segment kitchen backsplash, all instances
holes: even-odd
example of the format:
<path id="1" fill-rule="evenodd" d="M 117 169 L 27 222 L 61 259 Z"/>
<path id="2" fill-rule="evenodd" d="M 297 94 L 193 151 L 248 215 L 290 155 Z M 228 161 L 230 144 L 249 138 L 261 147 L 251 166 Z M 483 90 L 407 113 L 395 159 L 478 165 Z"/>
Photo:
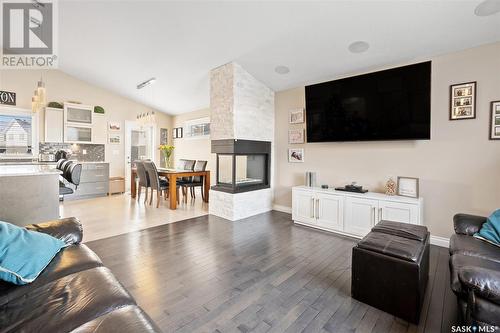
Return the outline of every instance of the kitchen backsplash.
<path id="1" fill-rule="evenodd" d="M 39 154 L 55 154 L 59 150 L 65 150 L 68 154 L 68 158 L 77 160 L 83 162 L 105 162 L 105 145 L 101 144 L 79 144 L 57 143 L 39 143 Z M 83 153 L 85 149 L 86 154 Z"/>

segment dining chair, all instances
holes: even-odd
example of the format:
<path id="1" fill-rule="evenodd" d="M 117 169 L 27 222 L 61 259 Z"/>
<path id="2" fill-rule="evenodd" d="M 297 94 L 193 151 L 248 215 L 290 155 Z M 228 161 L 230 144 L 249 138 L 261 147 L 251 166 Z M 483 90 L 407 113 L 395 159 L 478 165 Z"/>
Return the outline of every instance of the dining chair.
<path id="1" fill-rule="evenodd" d="M 179 167 L 177 168 L 184 170 L 193 171 L 196 161 L 197 160 L 181 159 L 179 161 Z M 178 185 L 182 187 L 183 201 L 187 203 L 187 191 L 186 187 L 183 186 L 183 184 L 191 182 L 192 178 L 193 177 L 181 177 L 177 182 Z"/>
<path id="2" fill-rule="evenodd" d="M 196 187 L 200 187 L 201 191 L 202 199 L 205 200 L 204 193 L 204 184 L 203 180 L 204 180 L 202 176 L 193 176 L 190 181 L 186 182 L 182 184 L 183 190 L 183 194 L 185 190 L 187 194 L 187 188 L 189 188 L 191 196 L 191 198 L 195 199 L 196 198 L 195 191 Z M 203 160 L 197 160 L 194 166 L 193 172 L 194 171 L 206 171 L 207 161 Z"/>
<path id="3" fill-rule="evenodd" d="M 160 179 L 155 163 L 151 161 L 144 161 L 143 164 L 150 181 L 151 195 L 149 204 L 152 205 L 153 195 L 155 189 L 157 192 L 157 203 L 156 207 L 159 208 L 160 198 L 163 191 L 165 200 L 166 200 L 169 189 L 169 185 L 168 180 Z M 179 196 L 177 192 L 177 199 L 179 204 Z M 179 187 L 176 184 L 177 191 Z"/>
<path id="4" fill-rule="evenodd" d="M 150 181 L 144 165 L 145 161 L 139 160 L 138 160 L 133 163 L 136 165 L 137 173 L 139 179 L 138 182 L 138 186 L 137 190 L 138 194 L 137 197 L 139 201 L 140 199 L 141 193 L 143 186 L 145 189 L 145 199 L 144 203 L 146 203 L 148 199 L 148 188 L 150 188 Z"/>

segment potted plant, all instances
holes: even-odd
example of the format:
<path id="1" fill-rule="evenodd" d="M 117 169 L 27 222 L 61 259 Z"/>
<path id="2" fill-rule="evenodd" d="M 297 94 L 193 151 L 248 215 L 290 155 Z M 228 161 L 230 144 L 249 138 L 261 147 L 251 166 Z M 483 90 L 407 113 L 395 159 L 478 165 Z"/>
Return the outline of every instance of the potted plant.
<path id="1" fill-rule="evenodd" d="M 165 164 L 166 168 L 173 168 L 171 157 L 175 148 L 173 145 L 160 145 L 158 149 L 164 153 Z"/>

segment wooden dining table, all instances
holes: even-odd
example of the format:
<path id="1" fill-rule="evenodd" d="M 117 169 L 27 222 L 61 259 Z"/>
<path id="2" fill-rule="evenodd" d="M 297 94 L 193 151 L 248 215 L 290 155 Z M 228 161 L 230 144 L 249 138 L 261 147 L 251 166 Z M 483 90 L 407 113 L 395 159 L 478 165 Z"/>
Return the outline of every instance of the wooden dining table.
<path id="1" fill-rule="evenodd" d="M 184 177 L 201 176 L 203 180 L 203 186 L 202 191 L 204 191 L 204 201 L 209 202 L 210 177 L 210 171 L 195 171 L 181 170 L 171 169 L 159 168 L 157 169 L 159 177 L 166 177 L 170 184 L 176 184 L 177 179 Z M 170 209 L 175 210 L 177 207 L 177 191 L 176 186 L 169 186 L 169 191 Z M 131 172 L 131 197 L 135 198 L 137 194 L 137 186 L 136 182 L 137 174 L 137 169 L 134 167 L 132 167 Z"/>

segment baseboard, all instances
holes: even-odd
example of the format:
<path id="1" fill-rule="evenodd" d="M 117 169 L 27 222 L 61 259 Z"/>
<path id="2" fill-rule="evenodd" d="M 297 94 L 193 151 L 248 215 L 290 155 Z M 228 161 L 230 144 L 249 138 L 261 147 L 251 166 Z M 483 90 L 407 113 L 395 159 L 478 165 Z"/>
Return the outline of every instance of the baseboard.
<path id="1" fill-rule="evenodd" d="M 290 214 L 292 213 L 292 208 L 287 206 L 277 205 L 273 205 L 273 210 Z"/>
<path id="2" fill-rule="evenodd" d="M 449 248 L 449 238 L 448 238 L 437 236 L 430 235 L 430 242 L 433 246 L 434 245 L 442 247 Z"/>

